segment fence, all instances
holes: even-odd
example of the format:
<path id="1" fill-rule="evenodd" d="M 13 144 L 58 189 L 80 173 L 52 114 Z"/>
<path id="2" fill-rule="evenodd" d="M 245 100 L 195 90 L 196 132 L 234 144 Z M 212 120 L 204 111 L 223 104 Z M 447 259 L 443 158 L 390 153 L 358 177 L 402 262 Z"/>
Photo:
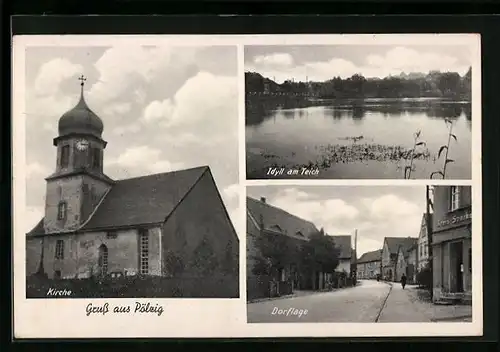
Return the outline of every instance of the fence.
<path id="1" fill-rule="evenodd" d="M 293 292 L 293 286 L 291 281 L 274 281 L 268 276 L 251 276 L 247 278 L 247 300 L 252 300 L 261 298 L 276 297 L 292 294 Z"/>
<path id="2" fill-rule="evenodd" d="M 31 276 L 26 279 L 26 298 L 57 298 L 57 296 L 47 295 L 48 291 L 62 290 L 71 291 L 70 295 L 58 298 L 171 298 L 177 297 L 192 298 L 239 298 L 239 283 L 238 276 L 223 275 L 208 277 L 182 277 L 174 278 L 139 276 L 100 280 L 96 278 L 53 280 Z"/>

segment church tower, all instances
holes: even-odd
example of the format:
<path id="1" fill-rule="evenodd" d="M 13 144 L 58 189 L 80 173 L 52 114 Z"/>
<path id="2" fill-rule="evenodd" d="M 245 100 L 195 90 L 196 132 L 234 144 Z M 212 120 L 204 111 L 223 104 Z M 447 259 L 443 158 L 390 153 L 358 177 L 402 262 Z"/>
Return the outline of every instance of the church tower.
<path id="1" fill-rule="evenodd" d="M 79 77 L 81 89 L 80 99 L 76 106 L 67 112 L 58 121 L 58 136 L 52 141 L 57 150 L 55 172 L 46 178 L 47 184 L 44 224 L 45 232 L 50 233 L 70 232 L 76 230 L 86 222 L 102 198 L 111 187 L 114 181 L 103 173 L 103 153 L 107 143 L 102 138 L 103 122 L 88 106 L 84 98 L 84 85 L 86 77 Z"/>

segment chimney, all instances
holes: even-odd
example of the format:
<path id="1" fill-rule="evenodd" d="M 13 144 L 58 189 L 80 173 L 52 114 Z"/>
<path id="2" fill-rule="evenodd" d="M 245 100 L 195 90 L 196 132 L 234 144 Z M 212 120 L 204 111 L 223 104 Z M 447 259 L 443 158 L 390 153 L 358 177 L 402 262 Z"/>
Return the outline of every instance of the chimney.
<path id="1" fill-rule="evenodd" d="M 266 203 L 266 198 L 265 197 L 261 197 L 260 200 L 261 202 Z"/>

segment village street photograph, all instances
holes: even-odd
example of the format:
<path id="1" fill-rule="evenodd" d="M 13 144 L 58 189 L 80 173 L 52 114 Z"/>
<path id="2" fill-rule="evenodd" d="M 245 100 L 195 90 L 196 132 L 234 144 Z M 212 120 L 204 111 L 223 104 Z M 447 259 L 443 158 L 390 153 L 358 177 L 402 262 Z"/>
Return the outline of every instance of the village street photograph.
<path id="1" fill-rule="evenodd" d="M 15 234 L 26 238 L 26 298 L 239 298 L 239 240 L 240 212 L 238 186 L 238 132 L 237 51 L 235 46 L 145 46 L 129 41 L 113 45 L 29 46 L 25 50 L 24 109 L 26 136 L 24 171 L 27 204 L 17 204 L 15 211 L 22 214 L 24 228 Z"/>
<path id="2" fill-rule="evenodd" d="M 433 37 L 425 44 L 412 44 L 412 35 L 408 35 L 406 44 L 397 44 L 279 45 L 248 45 L 244 47 L 246 169 L 247 179 L 449 179 L 470 180 L 472 153 L 472 76 L 480 74 L 475 64 L 480 56 L 466 40 L 461 44 L 435 44 Z"/>
<path id="3" fill-rule="evenodd" d="M 378 186 L 256 185 L 247 187 L 246 209 L 247 279 L 247 323 L 384 323 L 407 322 L 423 323 L 436 322 L 472 322 L 472 263 L 480 264 L 480 258 L 474 258 L 472 252 L 472 198 L 470 186 L 431 185 Z"/>

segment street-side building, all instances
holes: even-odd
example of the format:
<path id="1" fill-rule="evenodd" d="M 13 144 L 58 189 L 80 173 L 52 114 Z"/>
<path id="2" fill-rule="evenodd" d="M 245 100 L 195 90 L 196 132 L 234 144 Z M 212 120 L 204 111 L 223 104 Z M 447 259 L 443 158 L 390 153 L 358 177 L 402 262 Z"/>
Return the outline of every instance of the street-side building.
<path id="1" fill-rule="evenodd" d="M 392 281 L 398 281 L 400 277 L 397 273 L 398 266 L 397 268 L 399 247 L 408 248 L 416 243 L 416 238 L 408 237 L 385 237 L 382 250 L 382 276 L 385 280 Z"/>
<path id="2" fill-rule="evenodd" d="M 298 271 L 297 266 L 292 263 L 289 266 L 281 268 L 274 278 L 265 278 L 260 273 L 256 273 L 257 259 L 261 254 L 256 243 L 259 236 L 285 236 L 289 241 L 291 247 L 308 241 L 311 234 L 320 232 L 316 226 L 311 222 L 289 213 L 284 210 L 267 203 L 267 199 L 263 197 L 259 200 L 247 196 L 247 288 L 249 297 L 259 295 L 252 290 L 259 290 L 259 286 L 266 285 L 266 280 L 273 279 L 281 283 L 292 282 L 292 288 L 317 289 L 317 283 L 319 280 L 318 275 Z"/>
<path id="3" fill-rule="evenodd" d="M 471 239 L 472 213 L 471 186 L 436 186 L 432 189 L 434 193 L 433 202 L 433 232 L 432 236 L 433 266 L 433 297 L 434 301 L 452 298 L 471 300 L 472 282 L 472 262 Z"/>
<path id="4" fill-rule="evenodd" d="M 189 279 L 222 275 L 234 276 L 234 282 L 238 283 L 239 240 L 218 190 L 212 174 L 208 166 L 119 180 L 110 179 L 103 171 L 104 154 L 107 143 L 102 136 L 104 127 L 101 119 L 89 108 L 83 97 L 83 85 L 79 102 L 58 120 L 58 135 L 52 140 L 56 150 L 55 171 L 46 178 L 46 198 L 44 216 L 31 231 L 26 234 L 26 275 L 39 274 L 52 280 L 81 279 L 98 276 L 103 277 L 118 274 L 122 276 L 151 276 Z M 230 295 L 237 297 L 238 284 Z"/>
<path id="5" fill-rule="evenodd" d="M 363 254 L 357 261 L 357 279 L 376 279 L 377 275 L 381 274 L 381 266 L 382 250 L 374 250 L 376 251 L 371 251 Z"/>
<path id="6" fill-rule="evenodd" d="M 334 242 L 339 250 L 339 263 L 336 269 L 336 272 L 344 272 L 349 275 L 352 271 L 353 257 L 352 239 L 350 235 L 342 235 L 338 236 L 331 236 L 334 238 Z"/>
<path id="7" fill-rule="evenodd" d="M 400 281 L 403 274 L 407 277 L 407 282 L 412 283 L 416 282 L 416 274 L 417 254 L 417 250 L 418 238 L 413 238 L 409 239 L 399 246 L 398 251 L 396 269 L 396 281 Z"/>
<path id="8" fill-rule="evenodd" d="M 418 240 L 418 254 L 417 252 L 418 258 L 417 271 L 419 271 L 426 267 L 429 262 L 429 243 L 428 238 L 427 227 L 426 214 L 424 213 L 422 217 L 421 225 Z M 429 214 L 431 223 L 432 223 L 432 213 Z"/>

